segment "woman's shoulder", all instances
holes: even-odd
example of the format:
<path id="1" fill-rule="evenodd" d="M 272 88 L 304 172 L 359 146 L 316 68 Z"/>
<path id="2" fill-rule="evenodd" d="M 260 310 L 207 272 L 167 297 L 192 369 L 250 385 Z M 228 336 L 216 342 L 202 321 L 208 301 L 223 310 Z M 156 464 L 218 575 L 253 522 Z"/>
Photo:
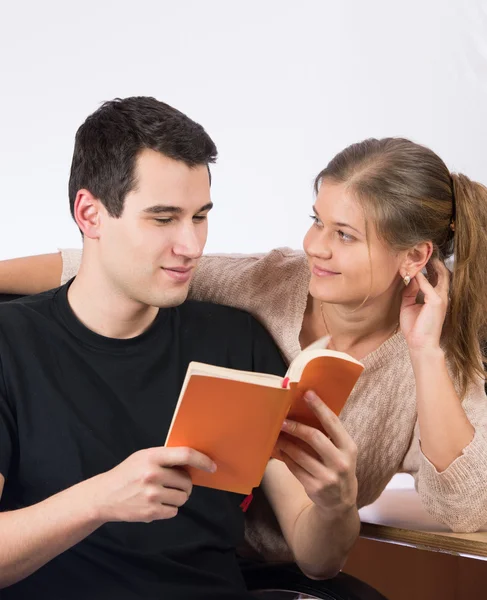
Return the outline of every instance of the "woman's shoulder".
<path id="1" fill-rule="evenodd" d="M 278 248 L 267 253 L 253 254 L 215 254 L 203 256 L 196 270 L 190 290 L 190 298 L 232 306 L 246 310 L 263 322 L 267 327 L 272 328 L 270 321 L 277 320 L 282 329 L 282 315 L 287 315 L 287 319 L 293 322 L 301 319 L 305 308 L 308 293 L 309 273 L 305 253 L 287 248 Z"/>
<path id="2" fill-rule="evenodd" d="M 211 254 L 203 256 L 197 269 L 196 278 L 198 274 L 206 276 L 210 272 L 219 278 L 224 277 L 234 281 L 238 280 L 242 286 L 244 281 L 264 285 L 274 284 L 288 277 L 309 279 L 306 257 L 303 251 L 284 247 L 275 249 L 265 253 L 241 254 Z"/>
<path id="3" fill-rule="evenodd" d="M 293 263 L 306 262 L 306 255 L 302 250 L 298 250 L 287 247 L 278 247 L 267 252 L 249 253 L 217 253 L 205 254 L 201 259 L 202 263 L 212 262 L 229 263 L 237 264 L 241 263 L 246 265 L 251 264 L 273 263 L 283 265 Z"/>

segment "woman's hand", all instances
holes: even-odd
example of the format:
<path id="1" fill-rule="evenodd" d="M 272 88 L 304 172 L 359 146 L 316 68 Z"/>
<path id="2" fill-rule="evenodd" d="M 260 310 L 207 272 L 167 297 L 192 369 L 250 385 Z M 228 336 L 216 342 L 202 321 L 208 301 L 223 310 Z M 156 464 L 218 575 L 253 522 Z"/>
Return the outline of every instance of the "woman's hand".
<path id="1" fill-rule="evenodd" d="M 326 434 L 315 428 L 293 421 L 286 420 L 276 446 L 281 457 L 291 472 L 303 486 L 308 496 L 314 504 L 326 511 L 353 508 L 356 504 L 357 495 L 356 462 L 357 447 L 338 418 L 314 392 L 309 391 L 305 396 L 308 405 L 318 418 Z"/>
<path id="2" fill-rule="evenodd" d="M 422 273 L 418 272 L 405 289 L 403 295 L 400 313 L 400 322 L 401 330 L 411 351 L 440 348 L 440 339 L 448 305 L 448 298 L 450 274 L 444 263 L 437 259 L 433 259 L 427 268 L 432 277 L 433 283 L 436 279 L 436 285 L 432 285 Z M 424 296 L 424 303 L 417 303 L 417 297 L 420 290 Z"/>

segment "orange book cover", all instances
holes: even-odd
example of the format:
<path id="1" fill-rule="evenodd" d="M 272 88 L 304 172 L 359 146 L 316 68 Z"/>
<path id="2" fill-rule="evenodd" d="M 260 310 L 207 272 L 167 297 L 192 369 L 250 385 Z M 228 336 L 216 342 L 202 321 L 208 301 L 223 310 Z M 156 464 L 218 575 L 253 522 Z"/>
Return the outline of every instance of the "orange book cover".
<path id="1" fill-rule="evenodd" d="M 253 488 L 259 485 L 286 417 L 320 428 L 320 424 L 303 399 L 304 392 L 313 389 L 338 416 L 363 369 L 361 364 L 345 354 L 328 350 L 314 350 L 307 357 L 305 349 L 299 356 L 301 360 L 291 364 L 286 378 L 257 373 L 250 373 L 198 363 L 190 363 L 165 445 L 172 447 L 184 446 L 193 448 L 209 456 L 217 465 L 217 472 L 210 473 L 188 467 L 193 484 L 245 494 L 250 494 Z M 282 387 L 284 380 L 289 380 L 287 388 Z"/>

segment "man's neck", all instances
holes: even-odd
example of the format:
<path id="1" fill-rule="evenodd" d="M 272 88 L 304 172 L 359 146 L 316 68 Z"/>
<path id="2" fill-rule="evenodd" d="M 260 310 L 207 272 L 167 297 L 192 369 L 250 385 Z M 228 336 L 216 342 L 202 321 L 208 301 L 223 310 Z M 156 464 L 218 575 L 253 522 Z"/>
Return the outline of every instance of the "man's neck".
<path id="1" fill-rule="evenodd" d="M 115 289 L 91 264 L 88 270 L 86 263 L 82 263 L 78 274 L 68 290 L 68 301 L 72 310 L 80 322 L 93 332 L 106 337 L 120 339 L 127 339 L 135 337 L 141 334 L 150 327 L 160 310 L 156 307 L 144 305 L 128 298 L 119 290 Z"/>

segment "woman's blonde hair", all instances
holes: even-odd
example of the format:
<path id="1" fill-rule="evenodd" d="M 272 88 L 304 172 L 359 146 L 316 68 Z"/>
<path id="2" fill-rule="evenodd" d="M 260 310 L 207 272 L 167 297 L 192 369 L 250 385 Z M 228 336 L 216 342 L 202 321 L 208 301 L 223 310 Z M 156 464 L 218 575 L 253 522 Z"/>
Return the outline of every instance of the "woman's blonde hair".
<path id="1" fill-rule="evenodd" d="M 323 180 L 346 184 L 361 203 L 367 215 L 373 222 L 378 235 L 395 250 L 405 250 L 425 241 L 433 242 L 433 255 L 444 261 L 453 254 L 454 262 L 449 307 L 443 330 L 443 344 L 463 398 L 469 385 L 478 375 L 483 376 L 484 355 L 478 350 L 487 338 L 487 188 L 461 174 L 452 174 L 442 160 L 428 148 L 401 138 L 368 139 L 352 145 L 335 156 L 315 180 L 316 193 Z"/>

